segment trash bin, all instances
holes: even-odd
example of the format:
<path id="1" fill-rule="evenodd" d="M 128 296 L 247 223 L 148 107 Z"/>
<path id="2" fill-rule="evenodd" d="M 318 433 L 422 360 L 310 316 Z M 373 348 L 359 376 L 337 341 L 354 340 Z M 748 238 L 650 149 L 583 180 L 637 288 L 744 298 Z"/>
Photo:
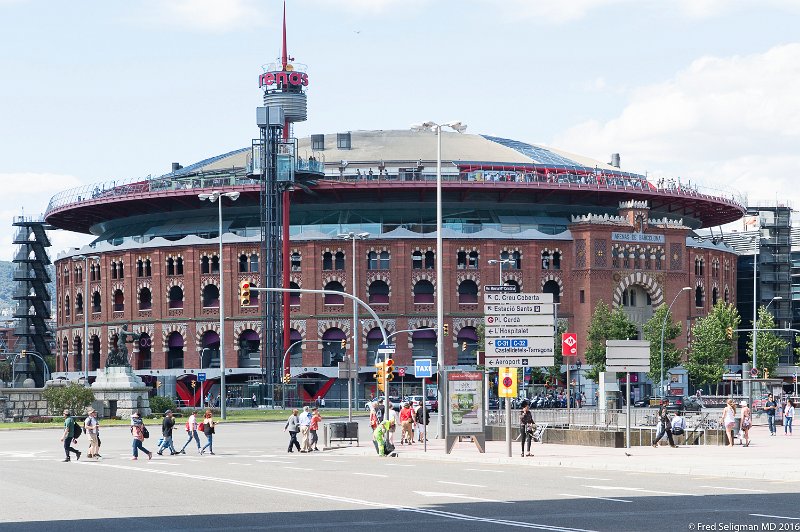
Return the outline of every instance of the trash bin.
<path id="1" fill-rule="evenodd" d="M 358 440 L 358 422 L 345 422 L 346 428 L 346 438 L 354 440 Z"/>
<path id="2" fill-rule="evenodd" d="M 331 440 L 336 439 L 343 439 L 348 438 L 347 432 L 348 426 L 347 428 L 348 423 L 342 422 L 336 422 L 328 424 L 330 432 L 329 436 Z"/>

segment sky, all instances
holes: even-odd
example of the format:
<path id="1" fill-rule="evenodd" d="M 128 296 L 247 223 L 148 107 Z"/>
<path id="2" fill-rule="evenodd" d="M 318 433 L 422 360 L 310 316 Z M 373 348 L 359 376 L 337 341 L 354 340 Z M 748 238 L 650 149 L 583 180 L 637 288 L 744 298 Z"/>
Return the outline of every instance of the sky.
<path id="1" fill-rule="evenodd" d="M 709 193 L 740 198 L 751 205 L 780 203 L 800 207 L 800 0 L 287 0 L 288 49 L 295 62 L 307 65 L 309 121 L 295 125 L 294 136 L 376 129 L 404 129 L 417 122 L 461 120 L 470 133 L 488 134 L 550 146 L 608 162 L 611 153 L 620 153 L 623 170 L 699 184 Z M 258 135 L 254 108 L 262 104 L 257 75 L 280 55 L 282 0 L 78 0 L 0 0 L 0 181 L 5 199 L 0 206 L 0 260 L 11 260 L 14 216 L 41 217 L 54 193 L 84 184 L 164 174 L 173 162 L 187 164 L 245 146 Z M 52 254 L 90 241 L 92 236 L 54 231 Z"/>

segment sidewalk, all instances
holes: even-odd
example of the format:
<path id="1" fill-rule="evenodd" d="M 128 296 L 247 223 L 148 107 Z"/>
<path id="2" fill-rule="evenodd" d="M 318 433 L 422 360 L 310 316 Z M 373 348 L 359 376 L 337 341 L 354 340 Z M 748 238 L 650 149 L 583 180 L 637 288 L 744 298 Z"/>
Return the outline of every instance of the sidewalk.
<path id="1" fill-rule="evenodd" d="M 479 464 L 509 464 L 530 466 L 565 467 L 578 469 L 681 474 L 800 482 L 800 436 L 784 436 L 780 425 L 778 435 L 771 437 L 766 427 L 754 427 L 751 431 L 751 443 L 748 448 L 736 444 L 733 448 L 720 446 L 684 446 L 674 449 L 667 445 L 657 448 L 649 447 L 615 448 L 533 443 L 531 447 L 532 457 L 520 457 L 521 445 L 519 441 L 512 441 L 512 457 L 507 457 L 507 444 L 503 441 L 486 442 L 486 453 L 480 453 L 474 443 L 466 441 L 456 443 L 451 454 L 445 454 L 444 440 L 429 436 L 427 452 L 423 451 L 423 444 L 397 445 L 397 452 L 400 458 L 440 461 L 454 461 Z M 362 432 L 360 447 L 334 447 L 330 452 L 337 454 L 375 456 L 375 450 L 367 436 L 368 432 Z M 399 442 L 400 434 L 398 430 L 394 441 Z"/>

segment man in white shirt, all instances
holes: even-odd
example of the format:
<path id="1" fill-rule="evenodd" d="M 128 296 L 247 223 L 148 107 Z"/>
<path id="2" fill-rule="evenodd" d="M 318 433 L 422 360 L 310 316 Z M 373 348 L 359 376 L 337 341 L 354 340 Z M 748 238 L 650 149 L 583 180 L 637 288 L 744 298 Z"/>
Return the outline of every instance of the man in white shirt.
<path id="1" fill-rule="evenodd" d="M 310 426 L 312 417 L 308 406 L 305 406 L 299 417 L 299 422 L 301 437 L 301 453 L 311 452 L 311 447 L 309 437 Z"/>
<path id="2" fill-rule="evenodd" d="M 89 444 L 88 457 L 98 459 L 102 456 L 99 455 L 99 423 L 97 419 L 97 413 L 94 408 L 90 407 L 85 420 L 84 425 L 86 433 L 89 437 L 90 441 Z"/>
<path id="3" fill-rule="evenodd" d="M 686 426 L 686 421 L 682 414 L 684 414 L 680 411 L 675 414 L 671 420 L 672 432 L 675 436 L 681 435 L 685 434 Z"/>
<path id="4" fill-rule="evenodd" d="M 192 411 L 192 412 L 188 419 L 186 426 L 187 433 L 188 437 L 187 441 L 178 453 L 185 454 L 185 449 L 188 445 L 194 439 L 196 443 L 198 452 L 199 454 L 201 447 L 197 430 L 198 426 L 196 418 L 196 411 Z"/>

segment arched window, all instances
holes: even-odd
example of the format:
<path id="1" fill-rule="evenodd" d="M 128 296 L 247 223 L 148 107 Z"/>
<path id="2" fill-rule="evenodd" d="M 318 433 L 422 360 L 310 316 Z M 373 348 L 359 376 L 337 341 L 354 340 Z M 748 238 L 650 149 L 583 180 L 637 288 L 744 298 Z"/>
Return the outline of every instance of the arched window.
<path id="1" fill-rule="evenodd" d="M 729 292 L 727 288 L 724 291 L 724 301 L 725 303 L 729 303 L 730 301 Z"/>
<path id="2" fill-rule="evenodd" d="M 168 276 L 171 276 L 175 275 L 175 261 L 172 257 L 168 257 L 166 261 L 166 265 L 167 273 Z"/>
<path id="3" fill-rule="evenodd" d="M 419 280 L 414 286 L 413 293 L 414 304 L 430 304 L 434 302 L 434 286 L 429 280 Z"/>
<path id="4" fill-rule="evenodd" d="M 124 265 L 122 260 L 120 260 L 117 264 L 117 270 L 119 280 L 124 278 Z"/>
<path id="5" fill-rule="evenodd" d="M 478 287 L 475 281 L 467 279 L 461 282 L 458 288 L 458 294 L 459 304 L 474 304 L 478 302 Z"/>
<path id="6" fill-rule="evenodd" d="M 184 271 L 183 257 L 178 257 L 176 260 L 175 271 L 176 269 L 176 275 L 183 275 Z"/>
<path id="7" fill-rule="evenodd" d="M 202 335 L 201 342 L 201 347 L 202 367 L 207 368 L 218 368 L 220 365 L 220 338 L 216 331 L 207 331 Z"/>
<path id="8" fill-rule="evenodd" d="M 301 293 L 297 292 L 290 292 L 289 298 L 289 302 L 290 306 L 300 306 L 301 298 Z M 290 282 L 289 287 L 295 289 L 300 289 L 299 285 L 295 282 Z"/>
<path id="9" fill-rule="evenodd" d="M 376 280 L 371 283 L 369 287 L 369 293 L 368 302 L 376 304 L 389 304 L 389 287 L 383 280 Z"/>
<path id="10" fill-rule="evenodd" d="M 93 293 L 92 300 L 92 312 L 95 313 L 100 313 L 101 311 L 101 298 L 100 293 L 96 291 L 96 292 Z"/>
<path id="11" fill-rule="evenodd" d="M 77 293 L 76 296 L 75 300 L 76 314 L 81 315 L 83 314 L 83 297 L 81 293 Z"/>
<path id="12" fill-rule="evenodd" d="M 425 269 L 431 270 L 435 268 L 435 255 L 433 251 L 427 251 L 425 254 L 425 258 L 424 265 Z"/>
<path id="13" fill-rule="evenodd" d="M 90 370 L 94 371 L 100 368 L 100 359 L 101 358 L 100 347 L 101 345 L 99 337 L 97 335 L 93 335 L 90 339 L 89 345 L 90 349 Z"/>
<path id="14" fill-rule="evenodd" d="M 220 261 L 219 256 L 215 255 L 211 257 L 211 273 L 219 273 L 220 269 Z"/>
<path id="15" fill-rule="evenodd" d="M 136 267 L 137 277 L 143 277 L 144 275 L 144 263 L 142 259 L 137 259 L 136 263 Z"/>
<path id="16" fill-rule="evenodd" d="M 124 311 L 124 294 L 122 290 L 118 289 L 114 291 L 113 298 L 113 312 L 119 312 Z"/>
<path id="17" fill-rule="evenodd" d="M 167 369 L 180 369 L 184 367 L 184 340 L 181 334 L 177 332 L 172 332 L 168 337 L 167 343 L 168 347 L 167 360 Z"/>
<path id="18" fill-rule="evenodd" d="M 380 269 L 382 269 L 386 270 L 390 269 L 390 253 L 385 250 L 380 253 L 380 260 L 379 265 Z"/>
<path id="19" fill-rule="evenodd" d="M 201 257 L 201 272 L 202 274 L 206 274 L 210 273 L 210 260 L 208 256 L 205 255 Z"/>
<path id="20" fill-rule="evenodd" d="M 560 302 L 560 287 L 558 283 L 554 280 L 549 280 L 543 285 L 542 292 L 545 293 L 549 293 L 553 294 L 553 300 L 556 304 Z"/>
<path id="21" fill-rule="evenodd" d="M 412 269 L 423 269 L 423 256 L 421 251 L 414 251 L 412 254 Z"/>
<path id="22" fill-rule="evenodd" d="M 329 271 L 333 270 L 333 256 L 331 252 L 324 252 L 323 255 L 323 262 L 322 267 L 323 271 Z"/>
<path id="23" fill-rule="evenodd" d="M 145 277 L 151 277 L 152 275 L 152 264 L 150 259 L 149 258 L 145 260 Z"/>
<path id="24" fill-rule="evenodd" d="M 250 255 L 250 271 L 251 273 L 255 273 L 259 272 L 259 256 L 254 253 Z"/>
<path id="25" fill-rule="evenodd" d="M 704 294 L 702 286 L 698 286 L 695 290 L 695 306 L 698 307 L 703 307 L 704 305 Z"/>
<path id="26" fill-rule="evenodd" d="M 479 260 L 479 255 L 477 251 L 473 250 L 468 255 L 468 268 L 471 269 L 476 269 L 478 268 Z"/>
<path id="27" fill-rule="evenodd" d="M 457 268 L 460 269 L 466 269 L 467 265 L 467 255 L 465 251 L 459 251 L 457 254 Z"/>
<path id="28" fill-rule="evenodd" d="M 238 355 L 239 367 L 246 368 L 256 368 L 260 367 L 260 339 L 258 333 L 250 329 L 245 329 L 240 335 L 238 341 Z"/>
<path id="29" fill-rule="evenodd" d="M 247 255 L 243 254 L 239 256 L 239 272 L 242 273 L 246 273 L 248 270 L 248 259 Z"/>
<path id="30" fill-rule="evenodd" d="M 139 292 L 139 310 L 150 310 L 152 307 L 152 295 L 150 289 L 146 287 L 142 287 Z"/>
<path id="31" fill-rule="evenodd" d="M 184 294 L 182 289 L 179 285 L 175 285 L 170 287 L 168 295 L 169 300 L 168 305 L 170 309 L 183 309 Z"/>
<path id="32" fill-rule="evenodd" d="M 542 270 L 548 270 L 550 266 L 550 255 L 549 251 L 543 251 L 541 254 L 541 258 Z"/>
<path id="33" fill-rule="evenodd" d="M 301 271 L 302 267 L 302 258 L 300 253 L 294 252 L 291 256 L 291 271 Z"/>
<path id="34" fill-rule="evenodd" d="M 374 251 L 370 251 L 368 254 L 368 270 L 375 270 L 379 269 L 379 258 L 378 253 Z"/>
<path id="35" fill-rule="evenodd" d="M 324 294 L 324 305 L 344 305 L 344 296 L 337 294 Z M 327 290 L 340 292 L 344 292 L 342 284 L 337 281 L 331 281 L 325 285 L 324 289 Z"/>
<path id="36" fill-rule="evenodd" d="M 334 270 L 341 271 L 345 269 L 345 254 L 341 251 L 337 251 L 335 255 Z"/>
<path id="37" fill-rule="evenodd" d="M 214 284 L 207 284 L 202 291 L 202 306 L 205 308 L 219 308 L 219 288 Z"/>
<path id="38" fill-rule="evenodd" d="M 663 255 L 659 253 L 656 254 L 655 263 L 655 268 L 656 270 L 660 270 L 662 269 L 663 259 Z"/>
<path id="39" fill-rule="evenodd" d="M 718 300 L 719 293 L 718 289 L 715 285 L 712 289 L 712 305 L 716 305 Z"/>
<path id="40" fill-rule="evenodd" d="M 114 261 L 112 261 L 111 264 L 111 278 L 113 279 L 117 279 L 117 263 Z"/>
<path id="41" fill-rule="evenodd" d="M 558 270 L 560 270 L 561 264 L 560 265 L 561 257 L 561 253 L 557 251 L 553 253 L 552 257 L 552 261 L 553 269 Z"/>
<path id="42" fill-rule="evenodd" d="M 619 249 L 615 246 L 613 247 L 612 248 L 612 268 L 619 268 L 619 257 L 620 253 Z"/>
<path id="43" fill-rule="evenodd" d="M 138 341 L 139 349 L 138 360 L 139 358 L 138 369 L 151 369 L 152 365 L 152 341 L 147 333 L 142 333 Z"/>
<path id="44" fill-rule="evenodd" d="M 69 295 L 65 296 L 64 304 L 65 316 L 68 317 L 70 316 L 71 308 Z"/>
<path id="45" fill-rule="evenodd" d="M 81 371 L 83 368 L 83 347 L 82 342 L 80 337 L 75 337 L 73 341 L 74 365 L 75 371 Z"/>

